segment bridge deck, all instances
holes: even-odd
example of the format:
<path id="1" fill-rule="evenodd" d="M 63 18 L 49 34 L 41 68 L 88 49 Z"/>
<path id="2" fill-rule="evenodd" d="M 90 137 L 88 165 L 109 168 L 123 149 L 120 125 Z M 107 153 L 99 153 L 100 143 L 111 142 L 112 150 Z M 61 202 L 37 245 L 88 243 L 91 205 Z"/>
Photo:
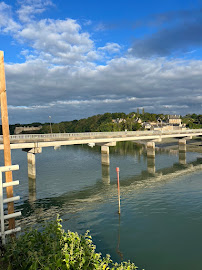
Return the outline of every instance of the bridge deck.
<path id="1" fill-rule="evenodd" d="M 43 134 L 30 134 L 14 135 L 10 135 L 11 149 L 29 148 L 40 147 L 44 147 L 66 145 L 82 144 L 95 143 L 100 143 L 115 142 L 124 141 L 147 140 L 151 140 L 169 138 L 173 137 L 180 138 L 194 136 L 202 136 L 202 129 L 195 129 L 190 130 L 186 130 L 164 131 L 138 131 L 116 132 L 102 132 L 80 133 L 65 133 Z M 0 150 L 4 149 L 3 142 L 3 138 L 4 137 L 0 136 Z"/>

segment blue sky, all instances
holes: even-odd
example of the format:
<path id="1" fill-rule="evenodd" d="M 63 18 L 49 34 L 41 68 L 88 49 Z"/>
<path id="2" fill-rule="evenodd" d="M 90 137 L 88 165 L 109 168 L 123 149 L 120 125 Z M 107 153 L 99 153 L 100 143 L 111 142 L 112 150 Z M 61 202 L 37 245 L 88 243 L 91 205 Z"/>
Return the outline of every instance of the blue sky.
<path id="1" fill-rule="evenodd" d="M 147 0 L 137 1 L 132 0 L 118 1 L 79 0 L 69 1 L 60 0 L 56 1 L 46 0 L 5 0 L 0 3 L 0 50 L 5 51 L 5 62 L 10 123 L 47 122 L 50 114 L 54 122 L 77 119 L 100 113 L 122 111 L 127 113 L 144 107 L 145 111 L 154 112 L 161 112 L 173 114 L 201 113 L 202 109 L 202 7 L 202 1 L 151 1 Z"/>

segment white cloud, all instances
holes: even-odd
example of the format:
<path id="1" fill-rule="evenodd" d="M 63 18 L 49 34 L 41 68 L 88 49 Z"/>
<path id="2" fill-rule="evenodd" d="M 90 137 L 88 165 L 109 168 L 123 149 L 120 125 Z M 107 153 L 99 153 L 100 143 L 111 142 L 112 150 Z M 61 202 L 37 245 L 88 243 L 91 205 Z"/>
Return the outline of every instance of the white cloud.
<path id="1" fill-rule="evenodd" d="M 20 29 L 20 25 L 13 20 L 12 15 L 12 11 L 11 7 L 4 2 L 1 2 L 0 5 L 0 32 L 2 31 L 4 33 L 15 32 L 19 30 Z"/>
<path id="2" fill-rule="evenodd" d="M 96 30 L 94 31 L 104 31 L 106 27 L 103 23 L 100 23 L 96 25 L 94 29 Z"/>
<path id="3" fill-rule="evenodd" d="M 11 8 L 4 3 L 0 3 L 0 28 L 3 33 L 10 33 L 16 41 L 22 41 L 22 49 L 21 53 L 26 59 L 24 63 L 5 64 L 9 105 L 12 122 L 46 121 L 43 117 L 54 114 L 57 121 L 79 118 L 108 111 L 132 111 L 139 106 L 154 112 L 174 112 L 183 113 L 187 111 L 194 111 L 199 112 L 201 109 L 202 75 L 202 61 L 160 58 L 144 59 L 134 57 L 130 54 L 120 56 L 121 47 L 118 43 L 109 42 L 102 47 L 97 47 L 90 33 L 82 31 L 81 25 L 75 20 L 67 18 L 63 20 L 55 19 L 36 19 L 36 15 L 42 13 L 48 5 L 53 3 L 49 1 L 30 0 L 19 2 L 21 6 L 18 13 L 20 20 L 14 21 Z M 7 14 L 10 25 L 2 20 Z"/>
<path id="4" fill-rule="evenodd" d="M 121 46 L 119 44 L 115 43 L 112 42 L 111 44 L 110 42 L 108 43 L 103 47 L 99 47 L 98 50 L 105 51 L 107 51 L 109 53 L 119 53 L 121 48 Z"/>
<path id="5" fill-rule="evenodd" d="M 70 19 L 62 20 L 55 20 L 45 19 L 38 22 L 31 23 L 26 25 L 17 35 L 18 39 L 22 39 L 26 42 L 33 48 L 37 51 L 39 57 L 49 61 L 49 62 L 56 63 L 72 64 L 78 61 L 86 61 L 86 54 L 93 49 L 93 43 L 90 38 L 88 33 L 80 33 L 81 26 L 74 20 Z"/>
<path id="6" fill-rule="evenodd" d="M 29 22 L 34 19 L 36 14 L 40 14 L 44 12 L 48 6 L 53 6 L 53 5 L 52 1 L 48 0 L 18 0 L 19 5 L 20 3 L 20 7 L 17 11 L 18 17 L 19 15 L 19 20 L 24 23 L 27 22 Z"/>

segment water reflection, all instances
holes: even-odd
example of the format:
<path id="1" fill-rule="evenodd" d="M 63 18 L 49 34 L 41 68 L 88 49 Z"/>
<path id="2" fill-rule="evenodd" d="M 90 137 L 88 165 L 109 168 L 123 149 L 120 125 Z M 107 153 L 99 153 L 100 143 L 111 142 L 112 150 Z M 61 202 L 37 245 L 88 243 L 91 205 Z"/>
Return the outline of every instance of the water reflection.
<path id="1" fill-rule="evenodd" d="M 122 216 L 118 215 L 119 219 L 117 220 L 119 220 L 118 227 L 118 238 L 116 251 L 119 256 L 121 261 L 123 260 L 123 254 L 120 250 L 120 229 L 121 217 Z"/>
<path id="2" fill-rule="evenodd" d="M 186 165 L 186 152 L 179 152 L 179 163 L 183 165 Z"/>
<path id="3" fill-rule="evenodd" d="M 102 177 L 101 181 L 97 181 L 94 185 L 86 188 L 77 192 L 68 192 L 60 196 L 36 200 L 36 182 L 29 178 L 29 200 L 25 200 L 22 205 L 17 206 L 22 212 L 21 225 L 35 224 L 37 219 L 40 223 L 40 220 L 49 219 L 56 215 L 56 213 L 63 215 L 68 212 L 75 212 L 80 211 L 83 209 L 92 209 L 96 208 L 96 205 L 102 203 L 110 197 L 117 199 L 117 192 L 116 181 L 110 184 L 110 166 L 102 165 Z M 150 171 L 142 171 L 141 174 L 121 179 L 121 194 L 124 194 L 124 197 L 133 190 L 139 190 L 165 184 L 165 181 L 169 181 L 179 176 L 194 172 L 202 169 L 202 158 L 198 158 L 194 162 L 188 163 L 185 166 L 178 163 L 173 164 L 173 166 L 159 170 L 154 173 L 154 160 L 151 161 L 152 175 Z"/>
<path id="4" fill-rule="evenodd" d="M 23 212 L 20 222 L 21 228 L 53 218 L 57 214 L 66 219 L 64 228 L 77 231 L 82 234 L 86 229 L 90 229 L 99 251 L 112 254 L 113 259 L 122 260 L 124 254 L 124 260 L 133 259 L 134 253 L 140 261 L 149 261 L 148 257 L 153 255 L 153 249 L 156 254 L 167 253 L 176 247 L 175 236 L 172 238 L 173 228 L 186 224 L 190 224 L 184 234 L 188 236 L 190 231 L 195 231 L 192 222 L 186 222 L 199 218 L 201 206 L 200 199 L 200 184 L 194 188 L 196 181 L 188 182 L 187 186 L 183 185 L 185 181 L 178 181 L 177 177 L 185 175 L 191 178 L 194 172 L 202 169 L 202 158 L 195 158 L 200 155 L 193 155 L 182 153 L 177 150 L 156 148 L 155 158 L 147 158 L 146 146 L 127 142 L 110 148 L 110 166 L 101 164 L 101 150 L 99 146 L 92 148 L 84 146 L 61 147 L 60 151 L 44 152 L 44 157 L 40 156 L 45 173 L 47 169 L 42 162 L 53 166 L 52 159 L 56 167 L 50 169 L 48 176 L 39 174 L 37 185 L 38 200 L 36 190 L 36 182 L 29 178 L 29 197 L 16 207 Z M 117 184 L 115 170 L 117 165 L 123 168 L 120 174 L 122 209 L 121 218 L 117 213 Z M 163 241 L 167 243 L 172 239 L 171 247 L 166 245 L 167 249 L 162 251 Z M 58 192 L 58 182 L 62 175 L 63 179 L 59 182 L 63 189 L 61 193 Z M 55 171 L 61 171 L 57 178 L 50 175 Z M 47 196 L 50 187 L 56 192 Z M 189 211 L 193 211 L 192 216 L 187 211 L 189 204 L 191 205 Z M 79 186 L 75 189 L 70 187 L 72 183 Z M 93 178 L 86 186 L 82 185 L 89 179 Z M 185 219 L 180 220 L 184 208 Z M 43 198 L 39 199 L 41 190 L 43 190 Z M 45 189 L 38 188 L 44 182 Z M 78 185 L 78 179 L 82 179 L 82 184 Z M 144 253 L 145 258 L 141 259 L 141 252 Z M 77 174 L 73 175 L 75 168 L 78 170 Z M 66 163 L 61 163 L 60 156 Z M 63 164 L 67 165 L 63 172 Z M 83 167 L 88 164 L 87 170 Z M 171 197 L 176 189 L 176 194 Z M 140 265 L 142 269 L 147 267 Z M 199 227 L 202 222 L 198 222 Z M 177 233 L 181 232 L 181 227 Z M 178 189 L 174 188 L 178 185 Z M 155 261 L 157 261 L 154 253 Z M 150 269 L 158 269 L 154 267 Z"/>

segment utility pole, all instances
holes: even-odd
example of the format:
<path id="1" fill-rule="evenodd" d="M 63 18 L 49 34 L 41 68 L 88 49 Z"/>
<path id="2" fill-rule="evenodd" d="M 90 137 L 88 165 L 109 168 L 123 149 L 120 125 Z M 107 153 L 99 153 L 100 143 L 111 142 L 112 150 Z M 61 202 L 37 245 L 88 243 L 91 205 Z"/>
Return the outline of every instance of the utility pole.
<path id="1" fill-rule="evenodd" d="M 2 129 L 3 134 L 4 154 L 4 162 L 5 166 L 9 166 L 12 165 L 11 158 L 10 140 L 8 115 L 7 104 L 6 83 L 5 79 L 4 58 L 4 52 L 0 50 L 0 95 L 1 109 Z M 13 186 L 11 186 L 6 188 L 7 198 L 9 198 L 13 197 Z M 6 182 L 11 182 L 12 180 L 12 171 L 9 171 L 5 173 L 5 178 Z M 14 202 L 9 202 L 8 205 L 8 214 L 10 214 L 14 213 Z M 15 227 L 15 220 L 16 219 L 13 218 L 9 219 L 9 229 L 14 229 Z"/>
<path id="2" fill-rule="evenodd" d="M 50 124 L 50 131 L 52 135 L 52 131 L 51 120 L 51 116 L 49 116 Z"/>

